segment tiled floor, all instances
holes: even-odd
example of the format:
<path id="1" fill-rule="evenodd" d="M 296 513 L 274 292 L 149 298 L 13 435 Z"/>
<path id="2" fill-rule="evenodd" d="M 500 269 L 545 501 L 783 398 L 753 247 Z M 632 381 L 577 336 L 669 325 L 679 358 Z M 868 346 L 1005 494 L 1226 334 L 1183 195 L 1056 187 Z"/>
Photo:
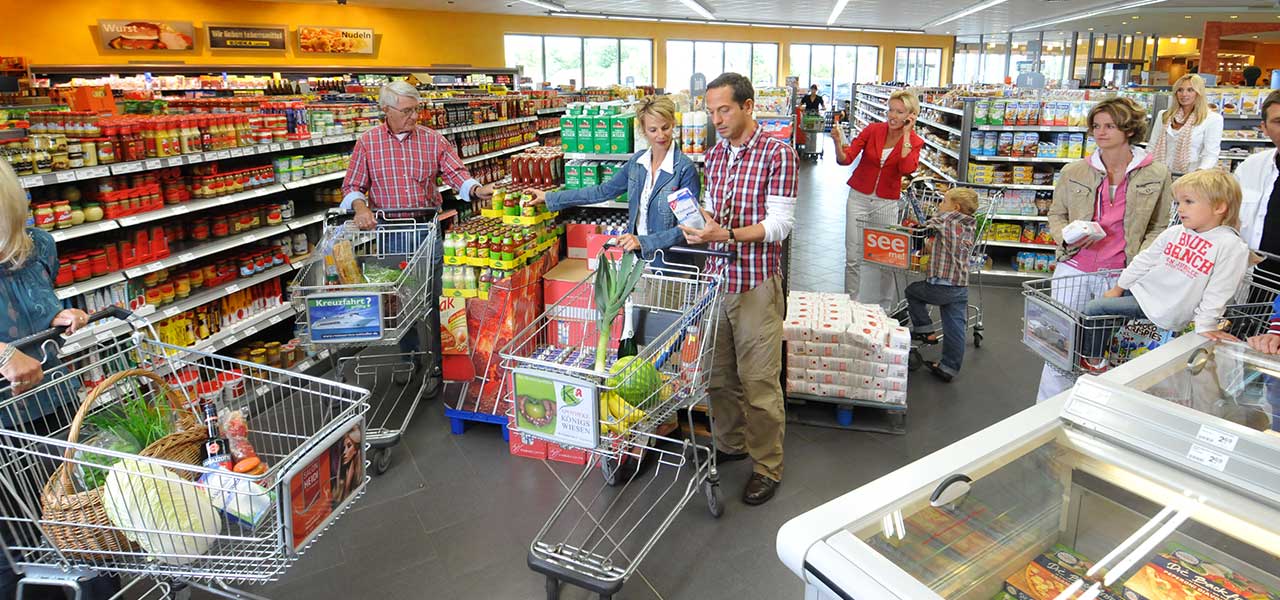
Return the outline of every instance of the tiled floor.
<path id="1" fill-rule="evenodd" d="M 462 436 L 452 436 L 437 404 L 423 407 L 395 453 L 390 472 L 371 481 L 368 494 L 345 516 L 275 585 L 251 590 L 271 597 L 316 600 L 356 598 L 403 599 L 545 599 L 543 579 L 529 570 L 525 561 L 528 544 L 562 497 L 557 475 L 570 481 L 576 471 L 568 466 L 511 457 L 496 428 L 477 425 Z M 894 436 L 794 425 L 787 426 L 786 477 L 775 499 L 760 507 L 747 507 L 738 499 L 751 467 L 743 462 L 722 465 L 722 482 L 728 507 L 721 519 L 710 518 L 699 496 L 694 498 L 616 599 L 800 599 L 803 586 L 777 559 L 774 544 L 777 528 L 790 518 L 993 423 L 1033 403 L 1040 363 L 1020 342 L 1021 298 L 1013 288 L 987 288 L 979 295 L 987 313 L 987 337 L 981 349 L 970 350 L 961 376 L 952 384 L 941 384 L 923 372 L 912 374 L 906 435 Z M 847 168 L 836 166 L 828 147 L 826 162 L 802 168 L 801 201 L 793 245 L 792 287 L 837 292 L 843 287 L 843 239 Z M 562 598 L 579 599 L 591 597 L 581 590 L 565 588 Z"/>

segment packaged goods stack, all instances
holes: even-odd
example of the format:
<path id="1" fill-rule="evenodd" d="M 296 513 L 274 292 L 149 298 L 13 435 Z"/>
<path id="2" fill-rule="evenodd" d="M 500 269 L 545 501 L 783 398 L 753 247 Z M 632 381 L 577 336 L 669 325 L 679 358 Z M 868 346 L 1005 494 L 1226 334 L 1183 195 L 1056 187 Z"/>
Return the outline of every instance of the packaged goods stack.
<path id="1" fill-rule="evenodd" d="M 907 366 L 910 349 L 910 333 L 887 316 L 880 306 L 855 303 L 847 295 L 792 291 L 787 302 L 788 309 L 783 333 L 787 346 L 787 392 L 818 397 L 843 398 L 893 404 L 905 404 L 907 396 Z"/>

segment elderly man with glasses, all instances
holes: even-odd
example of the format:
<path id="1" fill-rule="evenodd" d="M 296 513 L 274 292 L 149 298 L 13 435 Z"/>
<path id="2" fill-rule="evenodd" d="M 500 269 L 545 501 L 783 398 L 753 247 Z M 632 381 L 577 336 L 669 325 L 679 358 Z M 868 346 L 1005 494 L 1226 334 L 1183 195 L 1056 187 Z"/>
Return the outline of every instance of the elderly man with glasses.
<path id="1" fill-rule="evenodd" d="M 440 208 L 442 199 L 435 182 L 438 175 L 458 193 L 460 198 L 471 201 L 492 199 L 492 186 L 481 186 L 468 172 L 451 143 L 441 134 L 418 123 L 420 97 L 416 88 L 402 80 L 382 86 L 378 102 L 385 112 L 385 123 L 361 135 L 355 144 L 342 189 L 344 193 L 343 208 L 354 209 L 354 223 L 363 230 L 376 227 L 375 209 L 394 216 L 397 209 Z M 443 241 L 438 235 L 433 268 L 433 296 L 430 300 L 427 323 L 431 356 L 426 385 L 429 396 L 439 389 L 441 345 L 438 300 L 442 292 L 443 266 Z M 415 323 L 401 340 L 399 349 L 407 356 L 417 356 L 420 349 L 419 335 Z M 405 384 L 419 362 L 411 360 L 412 368 L 398 373 L 397 383 Z"/>

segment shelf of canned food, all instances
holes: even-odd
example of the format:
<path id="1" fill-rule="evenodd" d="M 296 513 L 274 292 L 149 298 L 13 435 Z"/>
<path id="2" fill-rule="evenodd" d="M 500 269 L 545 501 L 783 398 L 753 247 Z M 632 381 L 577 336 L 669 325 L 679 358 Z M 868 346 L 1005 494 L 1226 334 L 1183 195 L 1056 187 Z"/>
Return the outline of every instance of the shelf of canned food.
<path id="1" fill-rule="evenodd" d="M 448 255 L 444 257 L 445 264 L 451 266 L 473 267 L 486 268 L 504 271 L 512 271 L 526 264 L 547 251 L 558 246 L 560 237 L 552 236 L 518 256 L 512 256 L 511 260 Z M 460 288 L 448 285 L 447 279 L 443 288 L 443 295 L 447 297 L 488 299 L 488 287 L 478 282 L 476 287 Z"/>

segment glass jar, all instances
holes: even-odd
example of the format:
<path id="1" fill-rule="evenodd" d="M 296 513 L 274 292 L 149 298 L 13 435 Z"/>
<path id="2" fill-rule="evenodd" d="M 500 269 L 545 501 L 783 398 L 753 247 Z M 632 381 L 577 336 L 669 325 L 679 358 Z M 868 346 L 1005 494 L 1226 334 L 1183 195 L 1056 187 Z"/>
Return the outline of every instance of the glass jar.
<path id="1" fill-rule="evenodd" d="M 90 267 L 92 276 L 96 277 L 108 274 L 110 269 L 105 250 L 99 249 L 90 252 Z"/>
<path id="2" fill-rule="evenodd" d="M 34 215 L 35 226 L 46 231 L 53 231 L 56 227 L 56 219 L 52 204 L 48 203 L 35 204 Z"/>
<path id="3" fill-rule="evenodd" d="M 84 217 L 86 222 L 97 222 L 103 220 L 104 216 L 104 212 L 102 206 L 98 203 L 90 202 L 85 204 L 84 209 Z"/>
<path id="4" fill-rule="evenodd" d="M 70 256 L 74 281 L 78 283 L 89 280 L 93 277 L 91 260 L 89 253 L 80 253 Z"/>
<path id="5" fill-rule="evenodd" d="M 106 127 L 107 137 L 98 138 L 96 146 L 98 163 L 104 165 L 116 163 L 116 152 L 115 141 L 111 134 L 115 129 L 111 127 Z"/>
<path id="6" fill-rule="evenodd" d="M 54 201 L 52 209 L 54 214 L 55 229 L 64 229 L 72 226 L 72 222 L 71 209 L 69 201 L 64 200 Z"/>

